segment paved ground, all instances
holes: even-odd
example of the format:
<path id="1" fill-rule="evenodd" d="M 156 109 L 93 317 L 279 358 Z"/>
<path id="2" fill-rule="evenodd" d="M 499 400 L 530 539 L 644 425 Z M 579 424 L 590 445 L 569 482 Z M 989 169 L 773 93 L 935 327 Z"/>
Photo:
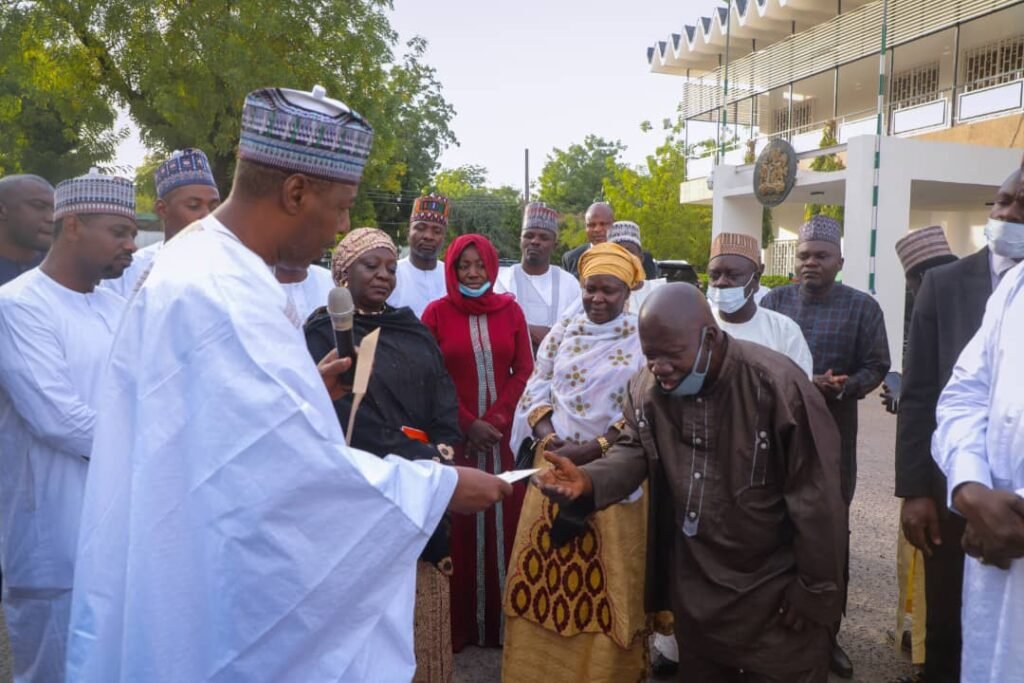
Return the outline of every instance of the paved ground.
<path id="1" fill-rule="evenodd" d="M 840 637 L 855 665 L 855 682 L 885 683 L 910 672 L 909 663 L 887 644 L 885 630 L 893 627 L 897 592 L 895 580 L 895 551 L 899 502 L 892 496 L 895 419 L 884 412 L 874 396 L 861 403 L 858 485 L 851 515 L 852 531 L 852 574 L 848 617 Z M 500 680 L 500 651 L 470 648 L 456 657 L 456 682 L 461 683 L 490 683 Z M 0 682 L 11 681 L 10 658 L 5 629 L 0 628 Z"/>
<path id="2" fill-rule="evenodd" d="M 887 643 L 885 630 L 894 628 L 897 595 L 895 564 L 899 501 L 893 497 L 893 446 L 895 438 L 895 418 L 885 413 L 876 396 L 861 401 L 858 447 L 859 467 L 858 484 L 851 513 L 852 543 L 851 579 L 848 614 L 839 638 L 855 665 L 854 681 L 860 683 L 886 683 L 911 672 L 909 660 L 898 653 Z M 490 683 L 500 680 L 500 651 L 471 648 L 456 656 L 456 683 Z M 833 676 L 831 683 L 843 680 Z"/>

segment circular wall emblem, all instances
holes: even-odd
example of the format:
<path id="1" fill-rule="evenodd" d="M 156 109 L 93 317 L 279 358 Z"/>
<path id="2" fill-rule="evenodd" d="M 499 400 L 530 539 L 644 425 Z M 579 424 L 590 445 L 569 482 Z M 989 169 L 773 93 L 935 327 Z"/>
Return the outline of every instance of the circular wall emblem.
<path id="1" fill-rule="evenodd" d="M 757 158 L 754 169 L 753 184 L 754 195 L 763 206 L 774 207 L 782 203 L 790 193 L 795 183 L 797 167 L 796 153 L 789 143 L 781 139 L 775 139 L 770 142 Z"/>

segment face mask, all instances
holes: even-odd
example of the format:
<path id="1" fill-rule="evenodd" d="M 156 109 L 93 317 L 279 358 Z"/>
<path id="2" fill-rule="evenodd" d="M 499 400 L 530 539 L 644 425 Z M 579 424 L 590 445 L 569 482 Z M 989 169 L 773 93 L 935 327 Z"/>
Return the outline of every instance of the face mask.
<path id="1" fill-rule="evenodd" d="M 735 313 L 743 307 L 749 299 L 752 294 L 746 294 L 746 288 L 752 281 L 754 276 L 753 273 L 745 285 L 738 287 L 708 287 L 707 298 L 711 305 L 716 308 L 722 313 L 729 314 Z"/>
<path id="2" fill-rule="evenodd" d="M 472 298 L 477 298 L 488 292 L 491 286 L 491 282 L 485 282 L 482 286 L 477 289 L 471 288 L 461 283 L 459 285 L 459 292 L 465 296 Z"/>
<path id="3" fill-rule="evenodd" d="M 681 397 L 697 395 L 701 390 L 704 384 L 708 372 L 710 368 L 712 353 L 709 348 L 708 357 L 703 371 L 697 371 L 700 364 L 700 359 L 705 343 L 708 328 L 704 327 L 701 331 L 701 340 L 695 360 L 694 366 L 690 373 L 673 389 L 667 393 L 672 396 Z"/>
<path id="4" fill-rule="evenodd" d="M 984 231 L 989 247 L 995 254 L 1012 259 L 1024 259 L 1024 224 L 1005 221 L 989 218 Z"/>

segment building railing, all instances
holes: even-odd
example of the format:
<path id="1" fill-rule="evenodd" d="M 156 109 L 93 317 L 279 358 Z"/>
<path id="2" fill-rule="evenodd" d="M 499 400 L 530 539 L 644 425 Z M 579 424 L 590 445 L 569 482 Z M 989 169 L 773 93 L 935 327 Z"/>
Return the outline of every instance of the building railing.
<path id="1" fill-rule="evenodd" d="M 890 104 L 887 108 L 888 134 L 908 136 L 1005 115 L 1024 110 L 1024 68 L 960 85 L 956 89 L 946 88 L 930 95 L 920 95 Z M 830 117 L 793 129 L 763 133 L 753 129 L 754 151 L 755 158 L 774 139 L 783 139 L 789 142 L 797 153 L 809 152 L 819 148 L 825 128 L 834 119 Z M 837 142 L 845 145 L 850 138 L 862 135 L 874 135 L 877 129 L 876 110 L 865 110 L 835 117 Z M 708 177 L 715 163 L 715 149 L 703 149 L 703 156 L 687 159 L 687 179 Z M 722 163 L 736 166 L 745 164 L 747 155 L 747 141 L 741 139 L 740 146 L 724 151 Z"/>

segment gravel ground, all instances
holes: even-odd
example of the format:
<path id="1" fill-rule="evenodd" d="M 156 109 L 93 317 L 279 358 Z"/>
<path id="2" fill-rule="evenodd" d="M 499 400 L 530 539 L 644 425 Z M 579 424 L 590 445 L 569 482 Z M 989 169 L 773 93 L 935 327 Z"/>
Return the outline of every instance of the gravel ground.
<path id="1" fill-rule="evenodd" d="M 885 631 L 894 627 L 894 613 L 897 597 L 895 577 L 895 555 L 899 502 L 892 496 L 893 478 L 893 446 L 895 435 L 895 419 L 883 411 L 876 396 L 861 401 L 858 447 L 859 466 L 858 485 L 851 513 L 852 537 L 852 560 L 848 618 L 843 626 L 840 639 L 854 663 L 856 683 L 884 683 L 910 673 L 909 661 L 887 644 Z M 470 648 L 456 656 L 456 683 L 490 683 L 500 680 L 500 651 Z M 5 628 L 0 628 L 0 681 L 11 681 L 10 657 Z M 832 676 L 834 683 L 842 680 Z"/>

